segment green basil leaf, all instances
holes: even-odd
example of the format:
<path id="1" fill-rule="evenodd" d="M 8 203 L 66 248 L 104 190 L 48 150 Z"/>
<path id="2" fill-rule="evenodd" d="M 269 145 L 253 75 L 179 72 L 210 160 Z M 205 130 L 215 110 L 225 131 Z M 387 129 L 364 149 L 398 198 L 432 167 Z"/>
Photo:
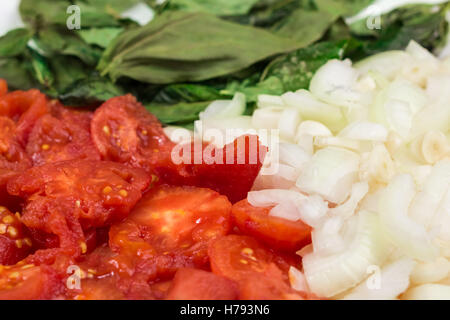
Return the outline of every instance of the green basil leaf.
<path id="1" fill-rule="evenodd" d="M 158 92 L 153 101 L 157 103 L 173 104 L 177 103 L 181 101 L 186 102 L 211 101 L 216 100 L 222 98 L 222 97 L 218 89 L 214 88 L 214 87 L 201 84 L 176 84 L 167 86 Z"/>
<path id="2" fill-rule="evenodd" d="M 0 59 L 0 78 L 5 79 L 8 83 L 8 87 L 13 90 L 27 90 L 32 88 L 36 88 L 39 84 L 35 82 L 33 77 L 30 72 L 30 68 L 28 67 L 26 62 L 19 58 L 14 57 L 12 58 L 6 58 Z"/>
<path id="3" fill-rule="evenodd" d="M 36 51 L 32 49 L 29 49 L 29 52 L 31 64 L 31 70 L 34 77 L 44 88 L 51 89 L 54 82 L 54 78 L 51 70 L 46 58 L 41 55 Z"/>
<path id="4" fill-rule="evenodd" d="M 200 13 L 170 12 L 161 15 L 146 26 L 126 31 L 119 36 L 105 51 L 99 65 L 99 69 L 103 75 L 109 74 L 111 78 L 115 80 L 121 77 L 128 77 L 139 81 L 158 84 L 164 84 L 182 82 L 200 81 L 230 74 L 243 69 L 257 62 L 279 54 L 291 51 L 297 48 L 296 43 L 263 30 L 224 21 L 212 15 Z"/>
<path id="5" fill-rule="evenodd" d="M 240 92 L 246 95 L 247 103 L 252 103 L 256 102 L 259 95 L 263 94 L 276 95 L 280 95 L 284 93 L 284 86 L 280 78 L 275 76 L 271 76 L 255 84 L 247 84 L 243 83 L 235 82 L 230 83 L 228 87 L 220 92 L 223 94 L 232 97 L 236 92 Z"/>
<path id="6" fill-rule="evenodd" d="M 74 57 L 68 56 L 56 55 L 51 58 L 49 62 L 54 75 L 55 81 L 54 88 L 60 93 L 67 91 L 70 86 L 74 83 L 81 80 L 86 79 L 90 76 L 92 72 L 89 67 L 80 60 Z"/>
<path id="7" fill-rule="evenodd" d="M 330 13 L 326 11 L 314 11 L 302 9 L 297 9 L 286 19 L 282 20 L 276 25 L 272 29 L 275 33 L 285 37 L 289 37 L 291 39 L 296 41 L 303 47 L 313 43 L 322 38 L 325 33 L 338 18 L 340 14 L 334 13 Z"/>
<path id="8" fill-rule="evenodd" d="M 21 29 L 15 29 L 9 32 L 0 38 L 0 57 L 4 58 L 17 56 L 25 52 L 28 42 L 31 38 L 33 33 L 27 29 L 19 28 Z"/>
<path id="9" fill-rule="evenodd" d="M 314 0 L 319 10 L 323 11 L 327 11 L 333 14 L 337 14 L 341 16 L 346 17 L 352 16 L 356 14 L 365 8 L 369 7 L 375 0 Z"/>
<path id="10" fill-rule="evenodd" d="M 111 98 L 125 94 L 124 90 L 107 79 L 96 77 L 91 77 L 88 79 L 77 81 L 64 92 L 58 98 L 65 103 L 72 106 L 83 106 L 96 105 Z"/>
<path id="11" fill-rule="evenodd" d="M 322 42 L 293 52 L 275 60 L 266 68 L 262 77 L 263 80 L 271 77 L 275 77 L 279 78 L 283 86 L 283 91 L 295 91 L 301 89 L 307 89 L 312 78 L 315 72 L 330 59 L 342 59 L 350 42 L 346 40 L 336 42 Z"/>
<path id="12" fill-rule="evenodd" d="M 170 10 L 181 10 L 191 12 L 201 12 L 210 13 L 219 16 L 227 16 L 240 15 L 247 14 L 250 10 L 259 0 L 213 0 L 215 1 L 207 0 L 170 0 L 167 5 L 165 9 Z"/>
<path id="13" fill-rule="evenodd" d="M 115 27 L 116 28 L 99 28 L 83 29 L 78 32 L 79 36 L 87 43 L 91 45 L 96 45 L 102 48 L 106 48 L 124 29 Z"/>
<path id="14" fill-rule="evenodd" d="M 206 108 L 212 101 L 203 101 L 201 102 L 196 102 L 192 103 L 182 102 L 175 104 L 163 105 L 152 103 L 146 106 L 147 110 L 157 116 L 160 121 L 165 124 L 172 124 L 191 123 L 199 118 L 199 113 L 205 110 Z"/>
<path id="15" fill-rule="evenodd" d="M 67 8 L 71 5 L 70 1 L 64 0 L 41 0 L 37 1 L 33 0 L 21 0 L 20 3 L 19 10 L 23 21 L 28 24 L 36 28 L 38 28 L 44 25 L 55 24 L 66 25 L 66 21 L 69 16 L 66 12 L 67 12 Z"/>

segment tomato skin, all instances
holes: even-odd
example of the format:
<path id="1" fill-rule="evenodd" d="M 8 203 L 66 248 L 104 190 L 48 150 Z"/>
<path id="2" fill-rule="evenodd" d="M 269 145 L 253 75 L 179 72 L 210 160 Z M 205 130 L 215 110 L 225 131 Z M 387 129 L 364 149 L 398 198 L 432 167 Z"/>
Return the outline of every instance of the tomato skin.
<path id="1" fill-rule="evenodd" d="M 146 189 L 151 179 L 143 170 L 131 168 L 116 163 L 101 161 L 77 160 L 52 163 L 32 168 L 8 181 L 8 192 L 26 199 L 22 220 L 27 227 L 48 233 L 57 235 L 59 239 L 59 247 L 64 248 L 70 248 L 75 249 L 75 254 L 79 254 L 85 241 L 83 231 L 95 227 L 102 227 L 125 218 L 142 196 L 142 191 Z"/>
<path id="2" fill-rule="evenodd" d="M 166 278 L 172 276 L 180 267 L 201 267 L 207 263 L 207 246 L 212 239 L 227 234 L 231 229 L 230 217 L 231 205 L 227 199 L 212 190 L 192 187 L 178 187 L 160 186 L 146 194 L 133 210 L 126 220 L 111 227 L 110 232 L 110 247 L 116 252 L 123 256 L 136 257 L 135 269 L 149 274 L 152 279 L 159 277 Z"/>
<path id="3" fill-rule="evenodd" d="M 97 151 L 92 141 L 89 129 L 89 125 L 92 114 L 89 112 L 83 112 L 73 111 L 58 105 L 52 107 L 52 114 L 47 114 L 43 116 L 37 121 L 30 134 L 26 149 L 27 152 L 33 160 L 34 165 L 40 165 L 51 162 L 80 159 L 96 160 L 100 160 L 100 155 Z"/>
<path id="4" fill-rule="evenodd" d="M 161 124 L 156 117 L 151 114 L 131 94 L 119 97 L 113 98 L 107 101 L 95 111 L 91 124 L 92 137 L 95 144 L 103 159 L 125 163 L 134 167 L 144 168 L 147 172 L 152 172 L 156 167 L 169 165 L 168 161 L 173 144 L 165 135 Z"/>
<path id="5" fill-rule="evenodd" d="M 187 268 L 183 268 L 178 270 L 174 278 L 166 298 L 168 300 L 235 300 L 238 296 L 238 288 L 236 283 L 224 277 L 218 276 L 210 272 L 196 269 Z"/>
<path id="6" fill-rule="evenodd" d="M 4 207 L 0 207 L 0 265 L 11 265 L 15 264 L 26 257 L 31 250 L 32 246 L 32 243 L 27 231 L 21 222 L 19 217 L 13 214 L 7 209 Z"/>
<path id="7" fill-rule="evenodd" d="M 8 91 L 8 87 L 7 83 L 4 79 L 0 79 L 0 97 L 5 95 Z"/>
<path id="8" fill-rule="evenodd" d="M 18 172 L 23 171 L 31 166 L 31 160 L 25 152 L 25 151 L 19 143 L 16 138 L 17 134 L 17 128 L 15 123 L 10 119 L 0 115 L 0 168 L 9 170 L 14 172 Z"/>
<path id="9" fill-rule="evenodd" d="M 16 136 L 19 143 L 23 146 L 25 146 L 31 131 L 36 122 L 40 117 L 49 112 L 49 107 L 45 95 L 35 89 L 27 91 L 14 91 L 6 94 L 0 97 L 0 116 L 7 116 L 16 122 L 17 126 Z"/>
<path id="10" fill-rule="evenodd" d="M 35 300 L 52 299 L 61 296 L 64 291 L 63 281 L 61 277 L 55 269 L 50 266 L 44 265 L 40 266 L 26 265 L 23 263 L 18 263 L 17 265 L 10 267 L 3 267 L 0 273 L 0 300 Z"/>
<path id="11" fill-rule="evenodd" d="M 312 228 L 301 221 L 291 221 L 276 217 L 269 216 L 270 208 L 265 208 L 253 207 L 246 199 L 234 204 L 232 211 L 232 216 L 235 224 L 244 234 L 252 236 L 265 243 L 271 248 L 278 250 L 291 251 L 298 251 L 306 245 L 311 243 L 311 234 Z"/>
<path id="12" fill-rule="evenodd" d="M 211 266 L 213 273 L 223 276 L 238 283 L 239 287 L 239 299 L 253 300 L 264 299 L 303 299 L 302 295 L 291 288 L 288 282 L 288 277 L 277 265 L 277 259 L 276 255 L 261 245 L 254 239 L 250 237 L 237 235 L 229 235 L 215 239 L 211 242 L 208 250 Z"/>

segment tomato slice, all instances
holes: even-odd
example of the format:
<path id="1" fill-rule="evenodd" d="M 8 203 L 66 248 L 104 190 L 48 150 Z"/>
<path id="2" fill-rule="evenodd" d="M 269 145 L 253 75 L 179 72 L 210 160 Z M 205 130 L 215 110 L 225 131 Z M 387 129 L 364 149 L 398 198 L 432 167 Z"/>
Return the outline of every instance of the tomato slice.
<path id="1" fill-rule="evenodd" d="M 170 289 L 166 298 L 168 300 L 235 300 L 238 296 L 238 287 L 236 283 L 224 277 L 213 274 L 213 273 L 201 270 L 189 268 L 183 268 L 178 270 L 174 278 Z"/>
<path id="2" fill-rule="evenodd" d="M 9 118 L 0 115 L 0 168 L 9 170 L 14 171 L 23 171 L 31 166 L 31 161 L 28 156 L 25 152 L 22 147 L 18 142 L 16 138 L 17 132 L 16 124 Z"/>
<path id="3" fill-rule="evenodd" d="M 92 120 L 91 126 L 92 138 L 97 148 L 104 159 L 115 161 L 146 169 L 149 172 L 153 172 L 154 168 L 162 163 L 166 165 L 173 145 L 164 133 L 161 124 L 156 117 L 151 114 L 131 95 L 127 95 L 110 99 L 97 109 Z"/>
<path id="4" fill-rule="evenodd" d="M 6 94 L 0 97 L 0 116 L 7 116 L 17 123 L 16 137 L 22 146 L 26 144 L 29 134 L 38 119 L 45 114 L 49 112 L 46 96 L 37 90 L 30 90 L 28 91 L 14 91 Z"/>
<path id="5" fill-rule="evenodd" d="M 170 184 L 179 185 L 190 185 L 212 189 L 222 194 L 227 196 L 232 203 L 245 199 L 261 169 L 267 148 L 261 145 L 257 136 L 251 136 L 245 135 L 236 139 L 231 143 L 219 149 L 211 145 L 204 145 L 201 149 L 202 155 L 200 155 L 202 160 L 200 164 L 196 163 L 199 156 L 194 145 L 181 145 L 173 152 L 184 158 L 184 152 L 189 152 L 192 154 L 186 158 L 189 163 L 180 166 L 178 172 L 174 173 L 168 170 L 160 175 L 163 180 Z"/>
<path id="6" fill-rule="evenodd" d="M 254 239 L 250 237 L 237 235 L 229 235 L 227 236 L 218 238 L 211 242 L 208 251 L 212 270 L 215 274 L 223 276 L 235 281 L 239 284 L 239 298 L 252 300 L 265 299 L 303 299 L 302 295 L 291 288 L 288 283 L 287 275 L 277 266 L 275 254 L 262 246 Z"/>
<path id="7" fill-rule="evenodd" d="M 46 265 L 38 266 L 31 265 L 29 264 L 19 263 L 11 267 L 3 266 L 0 267 L 0 300 L 32 300 L 57 298 L 62 295 L 64 288 L 62 279 L 58 273 L 51 267 Z"/>
<path id="8" fill-rule="evenodd" d="M 26 199 L 22 220 L 27 227 L 49 233 L 57 235 L 59 239 L 59 246 L 63 248 L 77 248 L 77 252 L 85 253 L 88 249 L 84 238 L 83 231 L 95 227 L 102 227 L 125 218 L 142 196 L 142 191 L 146 189 L 151 179 L 143 170 L 132 168 L 116 163 L 101 161 L 77 160 L 52 163 L 32 168 L 13 178 L 8 183 L 8 192 Z"/>
<path id="9" fill-rule="evenodd" d="M 7 83 L 4 79 L 0 79 L 0 97 L 5 95 L 8 91 L 8 87 Z"/>
<path id="10" fill-rule="evenodd" d="M 163 276 L 171 276 L 178 268 L 188 266 L 201 266 L 207 264 L 207 246 L 212 239 L 227 234 L 230 229 L 230 217 L 231 205 L 225 196 L 220 195 L 212 190 L 192 187 L 176 187 L 162 186 L 147 193 L 124 222 L 112 226 L 110 232 L 110 245 L 113 250 L 124 255 L 135 257 L 142 261 L 138 269 L 144 269 L 154 275 Z"/>
<path id="11" fill-rule="evenodd" d="M 245 234 L 252 236 L 265 243 L 275 250 L 297 251 L 311 242 L 311 234 L 312 228 L 301 221 L 291 221 L 276 217 L 269 216 L 270 208 L 253 207 L 246 199 L 234 204 L 232 211 L 232 215 L 235 225 Z"/>
<path id="12" fill-rule="evenodd" d="M 32 242 L 25 228 L 21 222 L 19 214 L 15 215 L 5 208 L 0 206 L 0 265 L 11 265 L 15 264 L 26 257 L 31 250 L 32 246 Z"/>
<path id="13" fill-rule="evenodd" d="M 28 144 L 27 142 L 26 150 L 33 160 L 34 165 L 41 165 L 45 163 L 69 160 L 81 159 L 100 160 L 100 155 L 96 149 L 91 139 L 89 124 L 92 116 L 91 112 L 79 112 L 70 110 L 61 106 L 52 107 L 52 114 L 45 115 L 39 119 L 30 134 Z"/>

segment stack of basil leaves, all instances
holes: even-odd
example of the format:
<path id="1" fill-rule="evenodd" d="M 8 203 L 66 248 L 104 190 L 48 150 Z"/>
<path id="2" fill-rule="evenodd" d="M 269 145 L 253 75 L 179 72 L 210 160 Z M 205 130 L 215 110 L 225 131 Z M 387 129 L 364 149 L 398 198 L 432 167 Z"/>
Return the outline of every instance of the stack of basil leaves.
<path id="1" fill-rule="evenodd" d="M 386 50 L 403 49 L 412 39 L 432 50 L 444 45 L 448 30 L 445 17 L 450 8 L 448 4 L 406 6 L 381 16 L 381 29 L 367 29 L 366 20 L 347 25 L 344 18 L 352 16 L 372 4 L 373 0 L 146 0 L 147 5 L 153 8 L 156 17 L 147 25 L 141 26 L 132 20 L 123 17 L 122 12 L 142 1 L 136 0 L 21 0 L 20 12 L 26 27 L 10 31 L 0 39 L 0 78 L 6 79 L 12 89 L 37 88 L 71 106 L 95 106 L 112 97 L 131 92 L 165 123 L 189 126 L 212 100 L 231 98 L 236 92 L 246 93 L 250 114 L 259 94 L 279 95 L 286 91 L 307 88 L 314 72 L 330 59 L 351 58 L 355 60 Z M 81 13 L 81 30 L 68 30 L 66 23 L 69 15 L 66 9 L 71 5 L 78 5 Z"/>

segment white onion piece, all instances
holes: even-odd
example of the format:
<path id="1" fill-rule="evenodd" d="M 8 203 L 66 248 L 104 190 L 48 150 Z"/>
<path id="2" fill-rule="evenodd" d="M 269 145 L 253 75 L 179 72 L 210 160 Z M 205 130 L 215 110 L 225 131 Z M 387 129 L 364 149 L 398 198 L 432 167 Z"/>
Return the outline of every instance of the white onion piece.
<path id="1" fill-rule="evenodd" d="M 373 288 L 369 283 L 370 280 L 365 281 L 355 288 L 348 294 L 343 297 L 343 300 L 394 300 L 401 294 L 406 291 L 410 283 L 410 275 L 416 262 L 411 259 L 401 259 L 390 264 L 382 268 L 379 275 L 374 275 L 371 277 L 379 277 L 379 279 L 373 279 L 379 281 Z"/>
<path id="2" fill-rule="evenodd" d="M 423 109 L 414 116 L 412 123 L 412 127 L 411 131 L 412 137 L 414 137 L 425 134 L 426 132 L 434 130 L 437 131 L 448 132 L 450 125 L 450 108 L 445 104 L 433 104 Z"/>
<path id="3" fill-rule="evenodd" d="M 411 60 L 411 56 L 403 51 L 388 51 L 382 53 L 371 56 L 355 64 L 354 66 L 361 74 L 366 74 L 372 71 L 380 74 L 392 81 L 398 74 L 402 68 L 406 63 Z"/>
<path id="4" fill-rule="evenodd" d="M 321 226 L 314 229 L 311 234 L 314 253 L 322 255 L 329 255 L 341 252 L 346 249 L 346 244 L 340 232 L 343 225 L 343 219 L 340 217 L 333 217 L 326 220 Z"/>
<path id="5" fill-rule="evenodd" d="M 319 99 L 332 105 L 349 108 L 358 108 L 366 103 L 364 94 L 355 90 L 356 85 L 359 75 L 358 71 L 352 67 L 350 60 L 341 61 L 335 59 L 329 61 L 316 72 L 310 83 L 310 92 Z"/>
<path id="6" fill-rule="evenodd" d="M 301 172 L 299 169 L 288 165 L 282 164 L 278 164 L 278 171 L 276 174 L 276 176 L 278 176 L 286 180 L 293 182 L 295 182 L 298 178 Z"/>
<path id="7" fill-rule="evenodd" d="M 315 146 L 318 148 L 333 147 L 343 148 L 355 151 L 358 151 L 363 148 L 363 144 L 361 142 L 354 140 L 345 138 L 335 137 L 315 137 L 313 141 Z"/>
<path id="8" fill-rule="evenodd" d="M 252 124 L 255 128 L 268 129 L 278 129 L 278 125 L 284 108 L 276 107 L 268 107 L 261 109 L 256 109 L 253 114 L 252 119 Z"/>
<path id="9" fill-rule="evenodd" d="M 297 220 L 301 220 L 307 224 L 314 227 L 318 225 L 320 221 L 325 215 L 328 209 L 327 203 L 319 196 L 306 196 L 298 192 L 290 190 L 286 190 L 272 189 L 273 190 L 250 191 L 248 195 L 247 199 L 252 206 L 259 207 L 266 207 L 273 206 L 284 203 L 290 203 L 294 205 L 297 210 L 298 218 Z"/>
<path id="10" fill-rule="evenodd" d="M 303 120 L 312 120 L 317 121 L 327 126 L 331 131 L 340 131 L 346 124 L 346 120 L 339 107 L 324 103 L 315 98 L 308 90 L 300 90 L 294 93 L 292 92 L 285 93 L 282 97 L 285 104 L 290 107 L 298 108 Z"/>
<path id="11" fill-rule="evenodd" d="M 380 143 L 381 144 L 376 144 L 370 152 L 362 154 L 361 159 L 360 173 L 359 174 L 361 180 L 369 182 L 371 185 L 375 185 L 379 183 L 384 184 L 389 182 L 395 172 L 395 166 L 390 154 L 384 145 Z"/>
<path id="12" fill-rule="evenodd" d="M 449 275 L 450 271 L 450 261 L 443 257 L 439 257 L 434 261 L 425 263 L 421 263 L 417 264 L 413 270 L 411 277 L 412 284 L 418 284 L 435 283 L 439 282 L 444 279 Z"/>
<path id="13" fill-rule="evenodd" d="M 311 159 L 311 155 L 308 154 L 304 149 L 297 145 L 288 143 L 279 143 L 279 157 L 280 163 L 284 164 L 300 169 Z"/>
<path id="14" fill-rule="evenodd" d="M 423 261 L 429 261 L 435 259 L 438 254 L 437 249 L 432 242 L 424 227 L 408 217 L 408 210 L 416 191 L 415 183 L 411 175 L 404 174 L 395 176 L 391 181 L 389 185 L 385 188 L 379 204 L 379 211 L 382 224 L 391 242 L 401 249 L 408 256 Z"/>
<path id="15" fill-rule="evenodd" d="M 330 209 L 330 214 L 333 216 L 337 216 L 345 220 L 354 215 L 358 205 L 366 195 L 369 190 L 369 185 L 365 182 L 358 182 L 353 185 L 350 197 L 347 201 L 340 205 L 334 208 Z"/>
<path id="16" fill-rule="evenodd" d="M 280 203 L 270 210 L 269 215 L 275 217 L 282 218 L 291 221 L 298 221 L 300 218 L 298 211 L 294 203 L 290 202 L 286 202 L 288 203 Z"/>
<path id="17" fill-rule="evenodd" d="M 450 92 L 448 89 L 450 86 L 450 74 L 438 74 L 428 77 L 427 81 L 426 92 L 430 100 L 439 105 L 446 104 L 450 99 Z"/>
<path id="18" fill-rule="evenodd" d="M 177 143 L 186 143 L 191 142 L 194 137 L 194 133 L 190 130 L 186 129 L 182 127 L 172 126 L 168 126 L 164 128 L 164 132 L 166 135 L 172 142 Z"/>
<path id="19" fill-rule="evenodd" d="M 234 96 L 232 100 L 218 100 L 211 103 L 205 110 L 206 111 L 201 112 L 199 116 L 200 120 L 211 118 L 215 118 L 219 119 L 226 118 L 231 118 L 239 116 L 243 114 L 245 110 L 246 106 L 246 97 L 244 94 L 237 92 Z"/>
<path id="20" fill-rule="evenodd" d="M 314 151 L 313 141 L 315 137 L 331 137 L 333 134 L 326 126 L 319 122 L 310 120 L 303 121 L 298 127 L 295 142 L 301 147 L 308 153 L 312 155 Z"/>
<path id="21" fill-rule="evenodd" d="M 422 188 L 421 192 L 417 193 L 412 202 L 409 210 L 409 214 L 413 220 L 427 228 L 429 228 L 442 200 L 450 188 L 450 161 L 448 161 L 439 163 L 433 167 L 431 173 L 426 180 Z"/>
<path id="22" fill-rule="evenodd" d="M 388 134 L 388 130 L 381 124 L 364 121 L 359 121 L 351 124 L 345 128 L 339 133 L 339 137 L 344 138 L 356 140 L 360 140 L 375 141 L 383 142 L 387 141 Z"/>
<path id="23" fill-rule="evenodd" d="M 420 286 L 412 288 L 402 295 L 402 299 L 409 300 L 450 300 L 450 285 L 430 284 L 425 284 Z"/>
<path id="24" fill-rule="evenodd" d="M 387 243 L 381 230 L 378 216 L 373 213 L 363 211 L 358 214 L 356 231 L 346 249 L 340 253 L 327 256 L 313 253 L 303 256 L 303 266 L 308 285 L 313 293 L 325 297 L 332 297 L 357 285 L 367 277 L 367 270 L 369 266 L 383 264 L 389 251 Z"/>
<path id="25" fill-rule="evenodd" d="M 360 158 L 358 154 L 344 149 L 330 147 L 317 151 L 312 158 L 311 161 L 306 164 L 304 169 L 296 184 L 301 190 L 307 193 L 312 194 L 316 193 L 322 196 L 329 201 L 338 204 L 343 202 L 350 194 L 352 185 L 357 179 L 359 167 L 359 162 Z"/>
<path id="26" fill-rule="evenodd" d="M 284 107 L 284 103 L 282 98 L 279 96 L 268 95 L 262 94 L 264 95 L 259 95 L 257 99 L 257 104 L 258 108 L 275 107 Z"/>
<path id="27" fill-rule="evenodd" d="M 306 292 L 310 291 L 309 290 L 304 274 L 299 270 L 294 267 L 291 266 L 289 270 L 289 279 L 291 286 L 294 290 Z"/>
<path id="28" fill-rule="evenodd" d="M 442 131 L 427 131 L 424 135 L 416 137 L 411 144 L 411 149 L 412 153 L 416 156 L 418 160 L 429 164 L 433 164 L 437 162 L 445 157 L 450 154 L 450 144 L 446 136 Z"/>
<path id="29" fill-rule="evenodd" d="M 438 237 L 441 241 L 446 243 L 446 245 L 442 245 L 443 249 L 449 252 L 448 256 L 450 256 L 450 189 L 449 188 L 442 200 L 438 209 L 437 210 L 433 220 L 431 222 L 431 229 L 438 229 Z"/>
<path id="30" fill-rule="evenodd" d="M 286 140 L 290 141 L 294 141 L 296 135 L 297 129 L 301 121 L 301 118 L 299 110 L 295 108 L 286 108 L 282 113 L 279 120 L 278 124 L 278 128 L 280 133 L 280 137 Z"/>

